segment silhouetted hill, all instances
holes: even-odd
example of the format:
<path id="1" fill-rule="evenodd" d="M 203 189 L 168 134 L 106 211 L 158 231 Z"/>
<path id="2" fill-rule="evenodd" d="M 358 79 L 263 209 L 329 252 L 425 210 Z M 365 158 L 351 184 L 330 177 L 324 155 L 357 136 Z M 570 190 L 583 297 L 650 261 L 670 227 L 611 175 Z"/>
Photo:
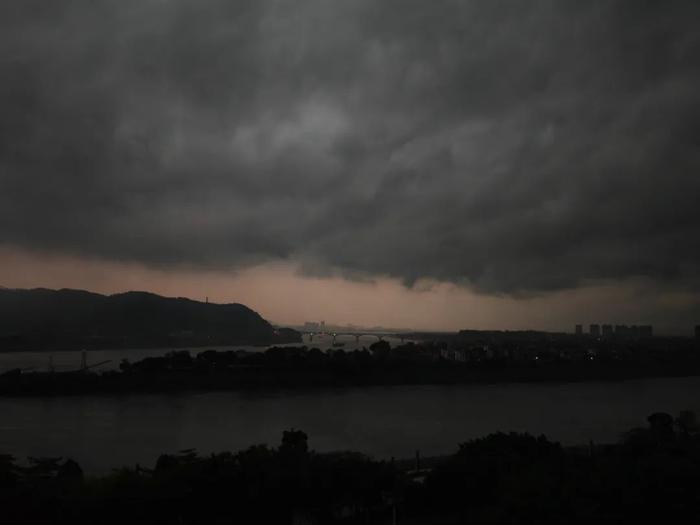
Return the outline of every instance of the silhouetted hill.
<path id="1" fill-rule="evenodd" d="M 220 304 L 204 303 L 184 298 L 168 298 L 145 292 L 129 292 L 107 296 L 80 290 L 63 289 L 58 291 L 45 289 L 20 290 L 0 289 L 0 350 L 84 348 L 163 346 L 184 346 L 204 344 L 268 344 L 300 341 L 299 333 L 288 330 L 276 330 L 256 312 L 241 304 Z"/>

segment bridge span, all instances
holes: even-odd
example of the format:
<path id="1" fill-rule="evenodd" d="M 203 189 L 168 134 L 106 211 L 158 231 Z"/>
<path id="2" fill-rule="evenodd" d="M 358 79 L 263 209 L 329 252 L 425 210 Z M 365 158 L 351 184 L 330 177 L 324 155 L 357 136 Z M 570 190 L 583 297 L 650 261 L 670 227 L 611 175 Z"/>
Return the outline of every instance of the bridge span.
<path id="1" fill-rule="evenodd" d="M 332 337 L 332 343 L 336 344 L 337 340 L 342 337 L 351 337 L 355 338 L 356 345 L 360 343 L 360 338 L 364 337 L 365 338 L 369 337 L 378 339 L 376 341 L 383 341 L 385 337 L 390 337 L 400 339 L 402 343 L 405 341 L 405 336 L 401 334 L 388 333 L 366 332 L 318 332 L 302 331 L 302 342 L 307 336 L 309 342 L 313 342 L 314 337 Z"/>

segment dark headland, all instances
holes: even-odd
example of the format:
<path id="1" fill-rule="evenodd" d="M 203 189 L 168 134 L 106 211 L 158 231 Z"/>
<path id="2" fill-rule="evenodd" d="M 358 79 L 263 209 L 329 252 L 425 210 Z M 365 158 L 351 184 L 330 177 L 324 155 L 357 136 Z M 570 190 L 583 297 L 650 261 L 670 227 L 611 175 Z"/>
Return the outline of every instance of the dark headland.
<path id="1" fill-rule="evenodd" d="M 107 296 L 80 290 L 16 289 L 0 289 L 0 351 L 146 348 L 167 347 L 173 348 L 206 345 L 266 345 L 301 342 L 300 333 L 289 329 L 277 329 L 253 310 L 241 304 L 216 304 L 183 298 L 169 298 L 146 292 L 129 292 Z"/>

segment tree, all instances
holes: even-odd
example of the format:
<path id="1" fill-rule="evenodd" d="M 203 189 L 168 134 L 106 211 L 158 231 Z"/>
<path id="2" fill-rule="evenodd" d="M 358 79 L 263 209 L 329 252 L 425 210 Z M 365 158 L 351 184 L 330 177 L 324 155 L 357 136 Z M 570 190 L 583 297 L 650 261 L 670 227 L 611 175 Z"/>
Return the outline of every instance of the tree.
<path id="1" fill-rule="evenodd" d="M 673 429 L 674 421 L 670 414 L 662 412 L 658 412 L 650 415 L 647 419 L 649 423 L 652 437 L 657 443 L 662 443 L 672 441 L 676 437 Z"/>
<path id="2" fill-rule="evenodd" d="M 679 414 L 675 421 L 676 425 L 683 436 L 687 437 L 700 431 L 700 423 L 694 411 L 686 410 L 682 410 Z"/>
<path id="3" fill-rule="evenodd" d="M 291 430 L 283 432 L 282 442 L 280 448 L 280 453 L 296 455 L 305 455 L 308 451 L 308 437 L 306 433 L 300 430 L 291 429 Z"/>
<path id="4" fill-rule="evenodd" d="M 57 473 L 57 478 L 62 480 L 69 481 L 81 482 L 83 479 L 83 471 L 77 462 L 71 459 L 67 459 L 64 463 L 59 466 Z"/>

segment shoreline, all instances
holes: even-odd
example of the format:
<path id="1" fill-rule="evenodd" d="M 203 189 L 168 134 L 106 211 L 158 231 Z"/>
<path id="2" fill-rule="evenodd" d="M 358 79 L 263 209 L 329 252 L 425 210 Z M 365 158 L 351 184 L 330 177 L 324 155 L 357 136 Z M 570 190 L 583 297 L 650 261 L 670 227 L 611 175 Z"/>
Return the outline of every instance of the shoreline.
<path id="1" fill-rule="evenodd" d="M 651 379 L 668 379 L 700 377 L 700 366 L 674 368 L 629 368 L 625 370 L 606 368 L 568 370 L 569 374 L 557 373 L 562 370 L 542 369 L 513 369 L 505 371 L 459 370 L 444 376 L 433 377 L 429 380 L 408 380 L 393 376 L 380 378 L 372 377 L 352 377 L 341 378 L 330 374 L 311 377 L 291 373 L 285 374 L 278 370 L 271 370 L 261 374 L 260 370 L 250 369 L 242 376 L 223 375 L 206 377 L 183 374 L 165 374 L 147 377 L 133 378 L 122 372 L 109 372 L 101 374 L 79 372 L 25 373 L 14 377 L 0 376 L 0 398 L 8 399 L 17 398 L 104 397 L 163 394 L 198 394 L 214 392 L 250 392 L 271 393 L 294 392 L 325 392 L 336 389 L 350 389 L 384 387 L 513 385 L 534 384 L 559 385 L 589 383 L 610 383 Z M 459 376 L 453 373 L 462 372 Z"/>
<path id="2" fill-rule="evenodd" d="M 289 342 L 253 343 L 218 344 L 210 345 L 186 345 L 180 346 L 176 345 L 162 346 L 147 346 L 107 347 L 80 348 L 36 349 L 0 349 L 0 355 L 5 354 L 40 353 L 45 354 L 71 352 L 80 352 L 85 351 L 89 354 L 91 352 L 109 352 L 132 351 L 162 351 L 166 352 L 188 350 L 207 350 L 211 349 L 222 350 L 234 350 L 243 347 L 267 348 L 276 346 L 289 345 L 298 345 L 302 343 L 295 341 Z"/>

